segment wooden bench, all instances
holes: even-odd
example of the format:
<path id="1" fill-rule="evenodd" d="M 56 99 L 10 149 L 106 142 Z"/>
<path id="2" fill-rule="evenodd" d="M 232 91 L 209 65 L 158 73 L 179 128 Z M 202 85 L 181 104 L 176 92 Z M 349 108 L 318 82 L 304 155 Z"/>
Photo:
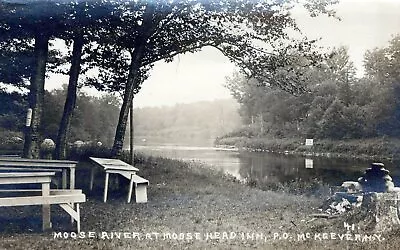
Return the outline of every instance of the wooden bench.
<path id="1" fill-rule="evenodd" d="M 133 184 L 135 184 L 135 193 L 136 203 L 143 203 L 147 202 L 147 186 L 149 185 L 149 181 L 135 174 L 140 170 L 131 165 L 117 159 L 113 159 L 101 158 L 89 157 L 96 166 L 100 166 L 106 173 L 105 180 L 104 192 L 103 201 L 106 202 L 107 200 L 108 187 L 109 177 L 110 174 L 118 174 L 125 177 L 130 181 L 128 194 L 127 198 L 127 202 L 130 203 L 133 189 Z M 91 174 L 90 187 L 90 191 L 93 187 L 94 175 L 94 168 L 92 168 Z"/>
<path id="2" fill-rule="evenodd" d="M 0 185 L 9 184 L 41 184 L 41 189 L 15 189 L 1 190 L 2 192 L 15 193 L 21 193 L 25 196 L 20 196 L 4 197 L 0 198 L 0 207 L 36 205 L 42 205 L 42 217 L 43 225 L 42 223 L 43 230 L 51 229 L 51 225 L 50 204 L 57 204 L 67 212 L 77 223 L 77 231 L 80 232 L 80 216 L 79 203 L 87 201 L 81 190 L 50 190 L 50 185 L 51 179 L 55 174 L 55 172 L 35 172 L 18 172 L 0 173 Z M 39 193 L 39 195 L 25 195 L 26 192 L 32 193 Z"/>
<path id="3" fill-rule="evenodd" d="M 69 171 L 69 187 L 72 191 L 75 187 L 75 172 L 76 166 L 78 162 L 75 161 L 61 160 L 34 159 L 16 158 L 8 157 L 0 157 L 0 170 L 9 170 L 14 171 L 12 170 L 36 171 L 34 170 L 42 171 L 61 172 L 62 174 L 61 183 L 62 181 L 62 189 L 67 189 L 67 176 Z"/>
<path id="4" fill-rule="evenodd" d="M 130 183 L 128 198 L 128 203 L 130 202 L 130 198 L 132 193 L 133 183 L 135 184 L 135 195 L 136 203 L 146 203 L 147 201 L 147 186 L 149 185 L 149 181 L 135 174 L 131 176 Z"/>

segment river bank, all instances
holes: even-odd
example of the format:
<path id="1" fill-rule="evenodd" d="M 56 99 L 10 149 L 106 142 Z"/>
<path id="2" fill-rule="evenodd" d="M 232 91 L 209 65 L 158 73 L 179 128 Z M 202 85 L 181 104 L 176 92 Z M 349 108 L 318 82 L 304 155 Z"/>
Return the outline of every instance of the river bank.
<path id="1" fill-rule="evenodd" d="M 349 140 L 340 140 L 336 141 L 328 140 L 314 140 L 313 146 L 305 146 L 305 139 L 293 138 L 280 139 L 274 138 L 266 138 L 230 137 L 225 137 L 223 138 L 217 138 L 215 142 L 216 147 L 242 150 L 258 152 L 270 152 L 288 154 L 295 154 L 307 156 L 319 156 L 337 158 L 345 158 L 364 159 L 382 161 L 393 161 L 400 160 L 400 140 L 392 138 L 355 139 Z"/>
<path id="2" fill-rule="evenodd" d="M 321 212 L 317 209 L 323 204 L 324 199 L 300 195 L 294 195 L 283 192 L 264 191 L 240 184 L 235 179 L 201 165 L 160 158 L 139 156 L 136 160 L 141 175 L 150 181 L 148 192 L 149 202 L 145 204 L 125 203 L 126 190 L 110 189 L 108 203 L 102 203 L 102 184 L 103 176 L 97 176 L 93 193 L 89 191 L 87 181 L 92 165 L 85 161 L 80 162 L 77 169 L 77 187 L 82 189 L 89 199 L 81 207 L 81 220 L 83 235 L 77 236 L 71 233 L 72 228 L 68 225 L 69 217 L 57 208 L 53 212 L 53 232 L 40 233 L 40 207 L 2 208 L 1 218 L 0 249 L 186 249 L 350 249 L 384 249 L 393 248 L 400 243 L 400 239 L 396 236 L 400 231 L 378 234 L 362 229 L 357 229 L 349 232 L 344 226 L 343 222 L 354 223 L 347 216 L 329 219 L 317 219 L 310 214 Z M 66 232 L 66 234 L 57 234 L 57 232 Z"/>

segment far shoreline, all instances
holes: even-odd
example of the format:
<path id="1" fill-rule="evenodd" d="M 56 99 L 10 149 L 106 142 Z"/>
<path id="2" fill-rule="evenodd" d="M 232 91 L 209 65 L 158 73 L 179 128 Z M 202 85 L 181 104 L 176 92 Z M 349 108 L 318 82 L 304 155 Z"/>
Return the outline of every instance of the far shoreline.
<path id="1" fill-rule="evenodd" d="M 272 138 L 266 138 L 230 137 L 225 137 L 223 138 L 217 138 L 215 141 L 214 146 L 219 149 L 224 150 L 252 152 L 260 152 L 281 154 L 290 155 L 298 155 L 306 157 L 318 157 L 331 158 L 354 159 L 362 160 L 385 161 L 394 162 L 400 160 L 400 140 L 396 138 L 380 138 L 362 139 L 340 140 L 336 141 L 328 140 L 322 140 L 314 139 L 314 146 L 304 146 L 305 139 L 299 138 L 284 138 L 280 139 Z"/>

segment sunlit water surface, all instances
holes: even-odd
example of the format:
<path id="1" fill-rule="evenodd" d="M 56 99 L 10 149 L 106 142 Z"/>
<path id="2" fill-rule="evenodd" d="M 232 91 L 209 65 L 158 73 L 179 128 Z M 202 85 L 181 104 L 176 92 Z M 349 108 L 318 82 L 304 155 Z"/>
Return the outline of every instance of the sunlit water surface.
<path id="1" fill-rule="evenodd" d="M 355 181 L 360 177 L 373 161 L 368 161 L 328 158 L 314 157 L 306 157 L 295 155 L 290 155 L 259 152 L 240 152 L 232 150 L 225 150 L 217 148 L 204 146 L 186 146 L 170 144 L 164 144 L 160 145 L 135 145 L 135 151 L 154 156 L 159 156 L 187 161 L 197 161 L 208 165 L 217 170 L 231 175 L 244 182 L 251 180 L 268 184 L 289 182 L 294 181 L 315 182 L 317 181 L 332 186 L 338 186 L 344 181 L 350 180 Z M 385 162 L 385 168 L 389 170 L 394 182 L 396 186 L 400 186 L 400 172 L 397 164 Z"/>

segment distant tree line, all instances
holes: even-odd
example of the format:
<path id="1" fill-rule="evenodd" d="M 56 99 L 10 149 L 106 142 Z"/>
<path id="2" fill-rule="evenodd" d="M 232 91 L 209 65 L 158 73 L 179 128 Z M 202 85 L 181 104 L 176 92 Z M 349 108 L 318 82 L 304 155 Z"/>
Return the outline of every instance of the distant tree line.
<path id="1" fill-rule="evenodd" d="M 356 70 L 345 48 L 336 48 L 323 60 L 315 67 L 308 68 L 300 73 L 307 81 L 307 90 L 302 94 L 295 96 L 278 89 L 269 86 L 268 82 L 262 82 L 236 74 L 228 79 L 227 86 L 240 104 L 240 113 L 245 127 L 227 136 L 267 137 L 271 136 L 280 138 L 287 137 L 298 137 L 340 139 L 367 138 L 382 136 L 400 137 L 400 36 L 396 36 L 390 41 L 388 46 L 367 51 L 364 58 L 364 77 L 356 77 Z"/>
<path id="2" fill-rule="evenodd" d="M 159 139 L 165 139 L 171 142 L 178 143 L 190 143 L 213 141 L 216 137 L 220 136 L 240 127 L 240 118 L 238 112 L 238 104 L 233 100 L 216 100 L 211 102 L 205 101 L 187 104 L 179 104 L 169 107 L 149 107 L 139 108 L 134 110 L 135 124 L 135 136 L 148 139 L 152 138 Z"/>
<path id="3" fill-rule="evenodd" d="M 177 104 L 173 106 L 135 108 L 134 113 L 135 136 L 139 139 L 148 139 L 150 143 L 152 137 L 159 142 L 165 139 L 171 142 L 208 142 L 239 127 L 240 119 L 237 109 L 238 105 L 235 100 L 225 100 L 205 101 L 187 104 Z M 100 97 L 89 96 L 82 92 L 78 92 L 76 107 L 71 120 L 70 142 L 78 141 L 91 142 L 95 144 L 99 142 L 108 147 L 112 146 L 121 101 L 119 97 L 111 94 L 105 94 Z M 3 90 L 0 94 L 0 102 L 5 104 L 0 107 L 0 128 L 3 132 L 0 137 L 5 141 L 10 140 L 14 143 L 21 144 L 26 114 L 25 108 L 27 95 L 15 92 L 10 93 Z M 45 92 L 44 112 L 40 132 L 45 138 L 56 140 L 63 108 L 67 87 L 65 84 L 63 88 Z M 17 135 L 21 136 L 21 140 L 10 139 Z M 10 138 L 5 138 L 6 134 Z"/>

